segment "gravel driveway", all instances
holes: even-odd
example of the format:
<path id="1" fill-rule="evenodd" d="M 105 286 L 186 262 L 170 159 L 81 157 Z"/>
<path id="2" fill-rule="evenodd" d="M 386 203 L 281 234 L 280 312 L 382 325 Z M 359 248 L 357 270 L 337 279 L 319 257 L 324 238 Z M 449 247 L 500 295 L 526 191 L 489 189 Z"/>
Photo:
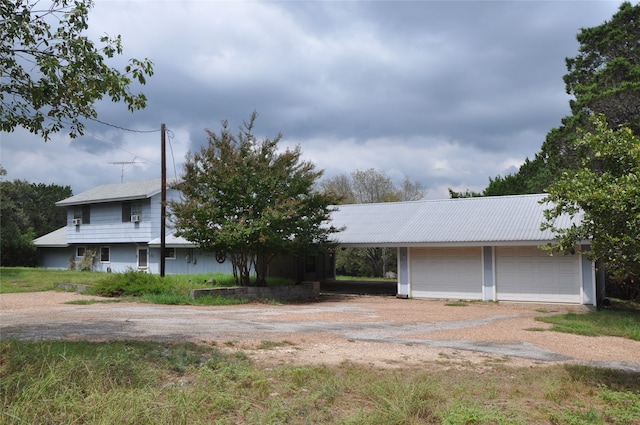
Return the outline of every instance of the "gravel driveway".
<path id="1" fill-rule="evenodd" d="M 82 305 L 67 303 L 76 300 L 105 299 L 66 292 L 0 294 L 0 330 L 2 339 L 12 338 L 32 340 L 91 340 L 144 339 L 162 341 L 190 341 L 213 344 L 227 351 L 242 350 L 257 361 L 267 364 L 337 364 L 348 361 L 390 368 L 438 363 L 439 367 L 457 367 L 463 364 L 487 365 L 495 362 L 524 365 L 564 362 L 594 365 L 640 372 L 640 342 L 613 337 L 588 337 L 548 331 L 549 325 L 533 320 L 537 316 L 584 310 L 582 306 L 518 303 L 471 303 L 466 306 L 447 306 L 445 301 L 433 300 L 399 299 L 387 296 L 360 296 L 324 295 L 316 302 L 282 305 L 261 304 L 257 303 L 238 306 L 169 306 L 123 302 Z"/>

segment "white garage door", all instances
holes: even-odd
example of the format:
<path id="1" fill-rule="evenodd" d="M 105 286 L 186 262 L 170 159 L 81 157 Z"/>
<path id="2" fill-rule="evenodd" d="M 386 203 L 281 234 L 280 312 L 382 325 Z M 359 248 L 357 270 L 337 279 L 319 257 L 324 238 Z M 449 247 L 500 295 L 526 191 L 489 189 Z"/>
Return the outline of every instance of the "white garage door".
<path id="1" fill-rule="evenodd" d="M 498 300 L 531 301 L 581 303 L 580 285 L 579 256 L 566 256 L 558 254 L 552 256 L 536 247 L 495 247 L 496 271 L 496 287 Z"/>
<path id="2" fill-rule="evenodd" d="M 482 274 L 481 247 L 473 247 L 469 248 L 411 248 L 410 271 L 411 296 L 421 298 L 482 299 Z"/>

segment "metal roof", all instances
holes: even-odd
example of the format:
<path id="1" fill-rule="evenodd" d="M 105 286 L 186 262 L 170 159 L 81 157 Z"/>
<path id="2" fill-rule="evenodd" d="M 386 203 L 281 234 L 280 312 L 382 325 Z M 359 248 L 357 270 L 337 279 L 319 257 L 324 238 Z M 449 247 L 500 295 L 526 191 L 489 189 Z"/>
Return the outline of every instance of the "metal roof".
<path id="1" fill-rule="evenodd" d="M 544 210 L 551 206 L 540 202 L 546 194 L 529 195 L 450 199 L 389 203 L 337 205 L 330 224 L 336 228 L 344 227 L 343 231 L 336 234 L 333 240 L 344 246 L 382 246 L 467 245 L 525 243 L 545 243 L 556 239 L 550 230 L 543 231 L 539 228 L 544 220 Z M 560 217 L 556 222 L 556 226 L 567 227 L 572 223 L 568 217 Z"/>
<path id="2" fill-rule="evenodd" d="M 60 206 L 64 206 L 88 204 L 117 201 L 122 201 L 148 198 L 160 192 L 161 190 L 161 179 L 153 179 L 151 180 L 123 183 L 109 184 L 97 187 L 57 202 L 56 205 Z"/>
<path id="3" fill-rule="evenodd" d="M 191 248 L 199 246 L 198 244 L 189 241 L 181 237 L 177 236 L 172 232 L 166 234 L 165 239 L 165 247 L 187 248 Z M 148 242 L 149 247 L 161 247 L 161 241 L 160 236 Z"/>
<path id="4" fill-rule="evenodd" d="M 65 247 L 69 246 L 67 239 L 67 227 L 63 227 L 61 228 L 35 239 L 33 242 L 37 247 Z"/>

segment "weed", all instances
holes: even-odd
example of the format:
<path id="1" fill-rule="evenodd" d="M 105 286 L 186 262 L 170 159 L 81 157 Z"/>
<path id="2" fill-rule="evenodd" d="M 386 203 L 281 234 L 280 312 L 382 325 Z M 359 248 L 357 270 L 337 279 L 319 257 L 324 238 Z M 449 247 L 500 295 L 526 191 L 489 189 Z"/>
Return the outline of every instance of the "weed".
<path id="1" fill-rule="evenodd" d="M 30 342 L 3 340 L 0 344 L 0 366 L 1 422 L 5 424 L 32 423 L 137 423 L 141 424 L 214 423 L 416 424 L 421 423 L 465 424 L 523 424 L 536 423 L 599 424 L 604 423 L 635 424 L 640 413 L 640 376 L 633 373 L 581 366 L 548 366 L 519 368 L 491 364 L 491 373 L 478 373 L 477 366 L 469 364 L 449 369 L 426 367 L 415 369 L 394 368 L 387 370 L 345 362 L 336 367 L 303 365 L 262 368 L 252 362 L 243 350 L 226 353 L 210 344 L 176 343 L 167 344 L 137 341 L 97 343 L 82 341 Z"/>
<path id="2" fill-rule="evenodd" d="M 640 341 L 640 311 L 634 310 L 600 310 L 586 313 L 576 313 L 572 312 L 563 314 L 541 317 L 537 317 L 536 320 L 547 323 L 553 324 L 551 330 L 588 336 L 594 336 L 605 335 L 622 337 Z"/>
<path id="3" fill-rule="evenodd" d="M 123 300 L 115 299 L 110 299 L 106 300 L 102 299 L 80 299 L 78 300 L 74 300 L 66 302 L 65 304 L 80 305 L 105 304 L 122 302 L 121 301 Z"/>
<path id="4" fill-rule="evenodd" d="M 284 346 L 292 346 L 296 344 L 286 340 L 278 342 L 279 341 L 269 341 L 263 340 L 256 348 L 256 349 L 261 350 L 268 350 Z"/>
<path id="5" fill-rule="evenodd" d="M 468 306 L 468 303 L 461 301 L 457 301 L 455 302 L 446 303 L 443 305 L 448 306 L 459 307 L 463 307 Z"/>

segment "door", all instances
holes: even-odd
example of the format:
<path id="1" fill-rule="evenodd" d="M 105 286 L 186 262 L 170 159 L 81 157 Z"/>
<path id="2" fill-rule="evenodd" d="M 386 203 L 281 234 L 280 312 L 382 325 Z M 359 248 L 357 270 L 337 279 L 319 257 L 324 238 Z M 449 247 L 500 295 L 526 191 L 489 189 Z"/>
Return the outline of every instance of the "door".
<path id="1" fill-rule="evenodd" d="M 481 247 L 448 247 L 444 248 L 410 248 L 410 276 L 411 296 L 421 298 L 482 299 L 482 276 Z"/>
<path id="2" fill-rule="evenodd" d="M 148 249 L 146 248 L 138 248 L 138 270 L 148 271 Z"/>
<path id="3" fill-rule="evenodd" d="M 564 255 L 558 254 L 551 256 L 546 252 L 534 246 L 524 247 L 495 247 L 496 271 L 496 287 L 498 300 L 549 302 L 563 302 L 580 303 L 581 299 L 580 266 L 580 257 L 575 255 Z"/>

